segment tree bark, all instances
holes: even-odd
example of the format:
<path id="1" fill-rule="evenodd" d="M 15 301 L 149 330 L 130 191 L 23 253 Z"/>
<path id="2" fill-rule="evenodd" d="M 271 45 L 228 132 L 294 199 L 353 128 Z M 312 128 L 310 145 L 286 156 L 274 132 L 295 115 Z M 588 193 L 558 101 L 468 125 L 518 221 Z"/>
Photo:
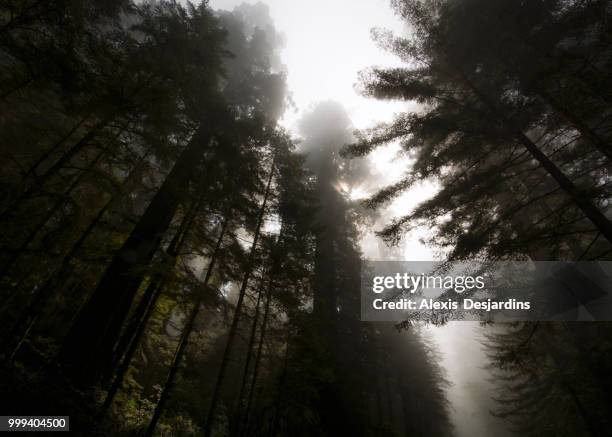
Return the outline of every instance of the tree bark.
<path id="1" fill-rule="evenodd" d="M 203 199 L 203 194 L 199 199 L 195 201 L 185 216 L 182 222 L 166 250 L 167 257 L 161 267 L 163 271 L 154 274 L 128 324 L 124 330 L 113 353 L 112 361 L 108 369 L 105 369 L 105 379 L 109 378 L 118 364 L 122 359 L 128 347 L 133 341 L 137 328 L 143 321 L 148 308 L 155 305 L 159 289 L 163 288 L 164 279 L 163 274 L 174 268 L 175 264 L 185 240 L 200 207 Z"/>
<path id="2" fill-rule="evenodd" d="M 72 128 L 42 154 L 36 161 L 26 172 L 24 175 L 24 179 L 35 175 L 40 165 L 44 162 L 66 141 L 91 117 L 91 111 L 82 117 Z"/>
<path id="3" fill-rule="evenodd" d="M 279 423 L 286 381 L 288 369 L 289 355 L 289 350 L 291 338 L 290 334 L 291 334 L 290 326 L 289 326 L 287 334 L 286 348 L 283 363 L 283 368 L 279 384 L 277 398 L 275 403 L 274 416 L 272 423 L 270 435 L 273 437 L 277 435 L 277 431 Z"/>
<path id="4" fill-rule="evenodd" d="M 202 289 L 198 294 L 181 336 L 165 381 L 157 404 L 144 436 L 151 437 L 160 418 L 166 403 L 168 399 L 177 373 L 196 319 L 202 305 L 203 295 L 210 280 L 225 233 L 228 222 L 228 217 L 226 217 L 222 226 L 221 231 L 211 258 L 203 284 Z"/>
<path id="5" fill-rule="evenodd" d="M 123 382 L 126 373 L 132 360 L 157 301 L 165 286 L 165 281 L 160 276 L 158 281 L 152 281 L 148 288 L 151 288 L 152 297 L 148 302 L 143 315 L 136 320 L 138 324 L 130 335 L 122 337 L 128 341 L 126 352 L 121 354 L 117 353 L 117 371 L 108 391 L 104 402 L 98 414 L 99 419 L 104 417 Z M 176 249 L 177 256 L 180 251 L 180 248 L 185 241 L 186 233 L 183 233 Z M 212 254 L 216 256 L 216 252 Z M 126 334 L 130 334 L 129 330 Z M 187 232 L 188 226 L 185 230 Z"/>
<path id="6" fill-rule="evenodd" d="M 110 208 L 122 191 L 112 196 L 98 212 L 78 239 L 72 246 L 62 260 L 61 264 L 57 271 L 35 292 L 27 308 L 13 326 L 7 339 L 6 345 L 3 350 L 11 351 L 8 358 L 8 362 L 12 361 L 26 339 L 42 312 L 44 305 L 51 297 L 53 292 L 69 277 L 73 270 L 73 266 L 72 262 L 87 239 L 98 225 L 106 213 Z M 126 177 L 122 184 L 122 188 L 136 177 L 146 166 L 145 161 L 140 161 L 130 173 Z M 17 339 L 15 343 L 10 343 L 13 339 Z"/>
<path id="7" fill-rule="evenodd" d="M 575 129 L 595 147 L 599 151 L 610 160 L 612 160 L 612 146 L 603 139 L 586 124 L 586 123 L 573 113 L 546 91 L 537 91 L 541 98 L 571 126 Z"/>
<path id="8" fill-rule="evenodd" d="M 402 408 L 402 415 L 403 419 L 404 431 L 405 436 L 410 436 L 411 426 L 411 413 L 407 397 L 406 389 L 406 385 L 403 374 L 403 369 L 398 369 L 400 388 L 400 392 Z"/>
<path id="9" fill-rule="evenodd" d="M 14 265 L 30 244 L 35 240 L 39 233 L 53 216 L 54 216 L 65 203 L 64 199 L 59 199 L 45 215 L 43 219 L 26 237 L 22 242 L 19 247 L 11 251 L 10 258 L 0 269 L 0 282 L 4 279 Z M 107 151 L 102 149 L 88 166 L 87 170 L 81 172 L 63 193 L 64 197 L 69 196 L 75 188 L 79 186 L 84 179 L 88 175 L 88 171 L 94 168 Z"/>
<path id="10" fill-rule="evenodd" d="M 392 389 L 391 391 L 390 379 L 389 372 L 390 374 L 389 365 L 389 361 L 386 359 L 383 365 L 384 378 L 388 412 L 390 424 L 393 428 L 395 420 L 394 418 L 393 403 Z M 388 358 L 388 354 L 385 348 L 384 352 L 385 358 Z"/>
<path id="11" fill-rule="evenodd" d="M 104 273 L 96 289 L 78 316 L 63 345 L 59 358 L 70 377 L 76 385 L 86 386 L 94 384 L 100 379 L 103 370 L 110 364 L 113 350 L 137 291 L 145 275 L 145 268 L 149 264 L 172 220 L 181 201 L 185 196 L 186 188 L 194 173 L 212 136 L 211 130 L 201 124 L 144 213 Z"/>
<path id="12" fill-rule="evenodd" d="M 318 320 L 322 330 L 329 333 L 335 331 L 335 326 L 337 299 L 336 293 L 335 248 L 336 229 L 327 223 L 322 225 L 318 224 L 320 228 L 316 234 L 315 243 L 315 272 L 313 286 L 313 313 Z M 334 190 L 329 179 L 326 176 L 323 169 L 317 177 L 317 191 L 320 198 L 326 198 L 331 197 L 330 192 Z"/>
<path id="13" fill-rule="evenodd" d="M 249 428 L 250 413 L 256 386 L 259 368 L 261 363 L 261 359 L 269 315 L 271 301 L 272 299 L 272 293 L 274 285 L 273 278 L 270 278 L 266 298 L 266 302 L 261 326 L 257 352 L 255 359 L 255 362 L 249 390 L 247 404 L 245 409 L 243 430 L 247 433 Z"/>
<path id="14" fill-rule="evenodd" d="M 226 345 L 211 400 L 204 431 L 204 437 L 211 437 L 214 425 L 216 411 L 230 358 L 234 339 L 237 333 L 245 292 L 252 272 L 255 255 L 266 210 L 267 204 L 271 189 L 271 185 L 275 169 L 275 161 L 273 160 L 262 204 L 259 213 L 256 226 L 255 233 L 238 297 L 231 326 L 229 331 Z"/>
<path id="15" fill-rule="evenodd" d="M 40 187 L 46 183 L 60 170 L 80 152 L 89 145 L 91 141 L 95 138 L 99 131 L 105 128 L 113 119 L 115 115 L 114 113 L 107 116 L 94 125 L 92 129 L 67 151 L 41 175 L 36 177 L 36 182 L 28 187 L 25 191 L 14 200 L 8 206 L 4 211 L 0 213 L 0 220 L 3 220 L 10 216 L 13 210 L 20 203 L 28 198 Z M 41 163 L 37 163 L 30 171 L 35 171 L 36 167 Z"/>
<path id="16" fill-rule="evenodd" d="M 29 77 L 11 88 L 4 91 L 0 94 L 0 100 L 4 100 L 6 99 L 14 93 L 24 88 L 28 85 L 34 81 L 33 77 Z"/>
<path id="17" fill-rule="evenodd" d="M 154 303 L 156 302 L 164 289 L 165 284 L 162 280 L 162 282 L 154 284 L 153 297 L 143 316 L 135 330 L 127 349 L 121 360 L 118 364 L 115 376 L 107 392 L 105 400 L 98 413 L 97 418 L 101 419 L 105 416 L 113 402 L 117 393 L 121 387 L 134 355 L 137 349 L 149 319 L 155 307 Z"/>
<path id="18" fill-rule="evenodd" d="M 244 397 L 249 374 L 250 365 L 253 353 L 257 328 L 257 324 L 259 320 L 260 306 L 261 298 L 263 293 L 263 289 L 265 277 L 265 272 L 263 272 L 259 287 L 257 293 L 257 299 L 251 329 L 251 331 L 247 348 L 247 353 L 244 366 L 240 390 L 239 392 L 237 409 L 235 415 L 237 419 L 236 428 L 235 432 L 240 433 L 240 426 L 244 405 Z"/>
<path id="19" fill-rule="evenodd" d="M 608 241 L 612 243 L 612 223 L 593 203 L 539 148 L 524 132 L 515 126 L 513 122 L 506 117 L 499 108 L 495 101 L 475 86 L 465 74 L 459 69 L 456 69 L 467 88 L 471 90 L 491 112 L 494 118 L 503 123 L 509 134 L 513 136 L 518 142 L 524 146 L 531 155 L 550 175 L 569 196 L 576 205 L 595 226 Z"/>

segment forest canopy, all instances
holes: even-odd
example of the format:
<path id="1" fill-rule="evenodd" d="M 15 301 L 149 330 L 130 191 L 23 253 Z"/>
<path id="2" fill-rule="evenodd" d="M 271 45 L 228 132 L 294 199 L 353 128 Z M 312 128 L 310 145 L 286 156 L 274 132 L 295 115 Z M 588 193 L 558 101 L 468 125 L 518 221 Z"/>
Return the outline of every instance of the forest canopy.
<path id="1" fill-rule="evenodd" d="M 299 138 L 278 123 L 289 102 L 286 74 L 279 52 L 283 41 L 264 4 L 243 4 L 231 11 L 213 11 L 206 2 L 185 5 L 174 1 L 117 2 L 12 0 L 0 3 L 0 31 L 2 142 L 0 283 L 2 300 L 2 414 L 20 414 L 35 409 L 46 414 L 70 415 L 70 429 L 81 435 L 281 435 L 364 434 L 413 431 L 447 436 L 450 429 L 440 367 L 417 331 L 402 335 L 386 328 L 360 323 L 358 293 L 360 255 L 355 207 L 337 188 L 338 181 L 358 178 L 360 166 L 337 155 L 342 146 L 353 139 L 351 121 L 340 104 L 324 101 L 301 118 Z M 418 410 L 440 418 L 424 424 L 402 413 L 419 399 Z M 393 369 L 388 360 L 407 361 L 406 349 L 412 350 L 409 363 Z M 421 373 L 417 383 L 408 375 Z"/>
<path id="2" fill-rule="evenodd" d="M 362 73 L 360 88 L 364 94 L 380 99 L 395 99 L 420 102 L 419 111 L 399 114 L 394 121 L 360 132 L 358 140 L 344 151 L 346 155 L 361 156 L 392 141 L 400 141 L 402 149 L 415 160 L 405 178 L 379 191 L 365 203 L 372 208 L 385 204 L 423 179 L 435 178 L 441 189 L 409 214 L 395 220 L 379 233 L 382 238 L 396 244 L 404 234 L 419 224 L 437 228 L 431 243 L 447 250 L 450 259 L 466 259 L 475 257 L 510 258 L 522 255 L 538 259 L 607 259 L 612 239 L 609 211 L 611 161 L 609 78 L 611 55 L 609 44 L 609 2 L 539 1 L 518 5 L 513 1 L 396 1 L 392 4 L 410 27 L 410 37 L 396 36 L 380 29 L 374 33 L 381 46 L 395 54 L 406 66 L 393 69 L 373 68 Z"/>
<path id="3" fill-rule="evenodd" d="M 77 435 L 122 436 L 449 436 L 457 434 L 450 379 L 431 333 L 437 328 L 408 320 L 399 324 L 362 322 L 359 290 L 364 236 L 378 223 L 377 235 L 390 247 L 423 228 L 431 231 L 422 244 L 440 251 L 445 260 L 564 260 L 609 261 L 612 251 L 611 173 L 612 145 L 610 2 L 567 0 L 391 0 L 391 7 L 407 31 L 397 35 L 378 27 L 372 33 L 379 47 L 397 57 L 396 67 L 373 66 L 361 72 L 357 90 L 368 99 L 406 102 L 391 121 L 356 130 L 350 107 L 329 98 L 300 109 L 293 127 L 286 121 L 294 106 L 284 38 L 265 3 L 243 3 L 230 10 L 215 10 L 208 1 L 193 3 L 170 0 L 1 0 L 0 5 L 0 215 L 0 367 L 1 415 L 70 416 L 70 430 Z M 482 326 L 489 373 L 495 376 L 495 398 L 487 409 L 519 436 L 598 436 L 610 428 L 612 352 L 609 323 L 534 323 Z M 377 177 L 368 158 L 395 144 L 407 163 L 402 177 L 362 201 L 351 196 L 352 189 Z M 413 206 L 411 189 L 429 180 L 439 188 L 426 200 Z M 395 219 L 382 211 L 401 196 L 408 196 Z"/>

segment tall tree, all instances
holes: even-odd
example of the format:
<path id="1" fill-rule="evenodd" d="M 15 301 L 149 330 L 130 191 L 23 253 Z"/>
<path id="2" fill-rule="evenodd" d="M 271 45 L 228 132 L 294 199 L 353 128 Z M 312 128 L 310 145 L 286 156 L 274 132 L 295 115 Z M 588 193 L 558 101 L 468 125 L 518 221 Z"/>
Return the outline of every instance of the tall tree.
<path id="1" fill-rule="evenodd" d="M 572 239 L 579 233 L 584 241 L 596 234 L 610 242 L 610 221 L 606 214 L 607 176 L 609 166 L 604 156 L 590 153 L 585 137 L 572 135 L 566 126 L 547 122 L 547 112 L 540 99 L 531 98 L 503 73 L 506 64 L 512 72 L 519 68 L 507 58 L 489 59 L 492 51 L 481 37 L 476 38 L 470 31 L 460 34 L 465 16 L 464 6 L 452 1 L 442 2 L 396 1 L 394 6 L 413 28 L 412 39 L 396 38 L 384 32 L 379 32 L 379 41 L 411 66 L 406 68 L 374 69 L 364 75 L 363 87 L 364 93 L 380 98 L 412 100 L 423 104 L 423 111 L 401 115 L 392 123 L 363 132 L 357 142 L 346 150 L 348 154 L 363 155 L 380 145 L 399 139 L 405 150 L 416 158 L 406 179 L 382 190 L 367 203 L 373 207 L 390 200 L 419 180 L 436 177 L 441 181 L 441 190 L 431 200 L 419 205 L 413 213 L 400 218 L 380 233 L 390 241 L 395 241 L 413 224 L 426 221 L 440 229 L 436 241 L 457 249 L 453 256 L 460 258 L 483 251 L 514 252 L 522 250 L 529 240 L 510 226 L 510 234 L 498 225 L 517 223 L 516 218 L 537 202 L 544 199 L 558 215 L 541 211 L 533 220 L 540 238 L 551 240 Z M 465 6 L 475 8 L 470 16 L 475 28 L 490 25 L 475 4 L 466 1 Z M 511 204 L 502 198 L 507 185 L 522 193 Z M 526 178 L 534 179 L 528 190 L 521 189 Z M 489 210 L 483 218 L 475 213 Z"/>

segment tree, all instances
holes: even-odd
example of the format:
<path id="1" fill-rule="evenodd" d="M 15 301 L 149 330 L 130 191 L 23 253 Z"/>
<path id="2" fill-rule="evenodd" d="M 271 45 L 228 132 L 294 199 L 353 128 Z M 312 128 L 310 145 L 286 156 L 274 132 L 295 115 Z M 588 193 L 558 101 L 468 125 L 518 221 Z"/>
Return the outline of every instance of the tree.
<path id="1" fill-rule="evenodd" d="M 609 326 L 604 324 L 583 326 L 561 323 L 517 323 L 499 327 L 487 333 L 485 343 L 498 388 L 495 413 L 509 420 L 516 431 L 526 435 L 596 435 L 610 423 L 606 413 L 609 407 L 609 386 L 606 368 L 609 364 L 609 347 L 602 347 L 609 332 Z"/>
<path id="2" fill-rule="evenodd" d="M 415 353 L 410 368 L 422 379 L 400 383 L 391 364 L 407 365 L 408 355 L 376 327 L 359 321 L 359 208 L 338 187 L 353 184 L 368 171 L 364 160 L 343 160 L 337 151 L 352 139 L 350 119 L 339 105 L 327 101 L 302 121 L 302 144 L 277 125 L 287 102 L 286 72 L 278 52 L 282 41 L 264 4 L 243 5 L 230 12 L 212 12 L 205 1 L 199 6 L 172 1 L 112 2 L 13 0 L 0 5 L 0 106 L 3 112 L 0 221 L 5 231 L 0 239 L 4 327 L 0 333 L 5 348 L 0 385 L 10 413 L 32 408 L 48 412 L 70 411 L 73 431 L 95 435 L 229 433 L 233 435 L 339 434 L 402 433 L 400 395 L 414 386 L 432 412 L 421 429 L 433 435 L 445 435 L 443 389 L 428 377 L 439 372 L 420 340 L 411 335 Z M 383 398 L 387 419 L 374 424 L 372 398 Z M 372 386 L 373 373 L 379 370 L 383 383 Z"/>
<path id="3" fill-rule="evenodd" d="M 412 39 L 395 38 L 379 32 L 380 42 L 412 65 L 408 68 L 374 69 L 364 75 L 363 89 L 366 94 L 381 98 L 415 100 L 423 105 L 423 112 L 401 115 L 390 125 L 382 125 L 362 133 L 355 144 L 347 149 L 348 154 L 362 155 L 383 144 L 400 139 L 405 150 L 415 157 L 411 173 L 404 180 L 382 190 L 369 201 L 371 208 L 384 203 L 424 178 L 438 177 L 442 188 L 431 200 L 422 204 L 411 214 L 397 220 L 380 233 L 390 241 L 394 241 L 413 224 L 427 221 L 439 229 L 435 242 L 454 249 L 450 257 L 462 258 L 484 252 L 496 256 L 519 252 L 536 241 L 531 234 L 527 239 L 516 226 L 537 201 L 543 199 L 553 212 L 542 210 L 531 220 L 538 239 L 561 245 L 577 238 L 585 249 L 596 234 L 608 239 L 610 222 L 605 214 L 607 190 L 606 157 L 588 152 L 589 145 L 581 135 L 577 139 L 566 129 L 546 122 L 547 113 L 540 101 L 523 95 L 523 90 L 500 71 L 503 62 L 513 71 L 519 68 L 511 60 L 498 58 L 495 65 L 486 56 L 489 45 L 481 47 L 488 40 L 473 36 L 470 30 L 458 35 L 464 27 L 465 10 L 454 2 L 423 2 L 399 1 L 395 3 L 398 12 L 414 27 Z M 487 19 L 475 11 L 469 17 L 477 22 L 469 28 L 478 29 Z M 504 192 L 508 186 L 518 195 L 510 200 Z M 468 1 L 466 7 L 477 7 Z"/>
<path id="4" fill-rule="evenodd" d="M 215 134 L 218 142 L 223 141 L 224 132 L 230 129 L 231 123 L 238 123 L 242 116 L 246 119 L 245 128 L 259 128 L 257 117 L 250 118 L 254 111 L 263 112 L 267 118 L 274 114 L 267 114 L 269 107 L 257 108 L 252 105 L 264 105 L 271 101 L 248 94 L 240 100 L 228 103 L 235 105 L 233 114 L 225 108 L 226 103 L 213 104 L 210 99 L 217 99 L 212 91 L 203 96 L 200 90 L 197 102 L 187 101 L 188 105 L 198 112 L 199 124 L 195 133 L 139 221 L 106 271 L 85 308 L 81 313 L 65 343 L 62 355 L 64 363 L 74 369 L 87 369 L 86 384 L 96 380 L 100 371 L 104 372 L 137 291 L 144 277 L 144 268 L 151 261 L 163 235 L 166 231 L 184 194 L 184 186 L 190 182 L 201 159 L 205 156 L 208 145 Z M 239 76 L 229 78 L 230 82 L 244 80 L 251 74 L 262 77 L 260 59 L 246 60 L 247 73 L 242 72 Z M 202 32 L 205 36 L 208 28 L 202 27 Z M 206 105 L 210 108 L 205 110 L 197 109 Z"/>

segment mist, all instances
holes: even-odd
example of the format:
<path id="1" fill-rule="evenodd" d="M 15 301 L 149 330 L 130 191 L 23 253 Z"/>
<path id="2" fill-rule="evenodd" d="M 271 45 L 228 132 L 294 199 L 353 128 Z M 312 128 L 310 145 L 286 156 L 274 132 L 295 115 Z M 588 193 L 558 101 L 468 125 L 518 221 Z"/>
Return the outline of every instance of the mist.
<path id="1" fill-rule="evenodd" d="M 208 1 L 134 0 L 49 2 L 9 0 L 0 4 L 0 223 L 4 231 L 0 237 L 0 377 L 2 426 L 33 432 L 44 427 L 92 436 L 431 436 L 597 436 L 612 428 L 612 331 L 604 300 L 612 250 L 612 161 L 610 1 L 416 0 L 212 0 Z M 368 274 L 407 265 L 393 262 L 478 262 L 491 277 L 481 299 L 502 299 L 518 291 L 509 283 L 494 284 L 496 265 L 520 263 L 547 274 L 544 282 L 525 287 L 525 298 L 540 304 L 547 291 L 562 287 L 572 307 L 554 318 L 534 310 L 529 317 L 495 312 L 463 314 L 434 309 L 413 313 L 389 305 L 369 318 L 369 292 L 392 301 L 422 297 L 421 290 L 374 290 Z M 42 420 L 19 419 L 33 414 L 46 415 Z M 576 279 L 579 263 L 588 268 Z"/>

